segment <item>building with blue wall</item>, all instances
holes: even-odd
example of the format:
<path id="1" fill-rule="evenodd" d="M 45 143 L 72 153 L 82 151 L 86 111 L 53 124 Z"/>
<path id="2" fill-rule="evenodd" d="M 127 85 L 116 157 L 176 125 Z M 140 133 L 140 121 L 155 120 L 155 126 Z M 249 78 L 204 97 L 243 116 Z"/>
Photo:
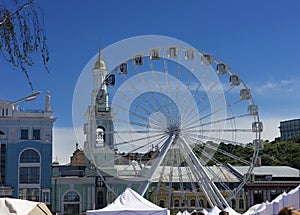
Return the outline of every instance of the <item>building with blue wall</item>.
<path id="1" fill-rule="evenodd" d="M 45 202 L 46 204 L 50 204 L 51 189 L 52 159 L 52 144 L 53 124 L 56 119 L 53 115 L 50 105 L 50 95 L 47 91 L 45 106 L 44 110 L 22 110 L 17 107 L 15 103 L 3 100 L 0 100 L 0 146 L 1 151 L 0 155 L 1 179 L 0 197 L 10 197 Z"/>

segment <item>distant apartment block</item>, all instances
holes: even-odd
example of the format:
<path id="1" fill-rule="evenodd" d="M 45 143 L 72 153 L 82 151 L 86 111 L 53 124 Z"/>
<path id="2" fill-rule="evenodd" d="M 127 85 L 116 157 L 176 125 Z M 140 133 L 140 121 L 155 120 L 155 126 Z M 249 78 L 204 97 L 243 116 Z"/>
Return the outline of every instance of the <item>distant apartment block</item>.
<path id="1" fill-rule="evenodd" d="M 280 135 L 281 139 L 285 141 L 294 136 L 299 135 L 300 135 L 300 119 L 291 119 L 293 120 L 281 121 L 280 124 L 280 128 L 279 126 L 280 131 Z"/>

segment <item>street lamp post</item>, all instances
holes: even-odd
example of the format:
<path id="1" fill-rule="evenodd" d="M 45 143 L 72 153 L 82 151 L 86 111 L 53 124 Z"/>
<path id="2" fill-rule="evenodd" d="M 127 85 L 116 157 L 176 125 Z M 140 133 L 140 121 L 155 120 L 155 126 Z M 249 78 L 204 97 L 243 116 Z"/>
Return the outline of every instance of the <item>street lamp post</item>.
<path id="1" fill-rule="evenodd" d="M 18 104 L 24 102 L 31 101 L 35 99 L 36 99 L 37 96 L 41 94 L 41 91 L 36 91 L 38 92 L 35 92 L 25 97 L 9 103 L 2 106 L 0 106 L 0 109 L 4 109 L 16 104 Z"/>

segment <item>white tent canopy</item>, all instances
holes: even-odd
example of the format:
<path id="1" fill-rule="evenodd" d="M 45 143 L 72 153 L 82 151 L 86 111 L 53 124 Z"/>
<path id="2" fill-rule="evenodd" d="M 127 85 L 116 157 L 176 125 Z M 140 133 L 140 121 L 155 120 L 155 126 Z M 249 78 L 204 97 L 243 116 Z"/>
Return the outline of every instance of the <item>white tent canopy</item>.
<path id="1" fill-rule="evenodd" d="M 235 210 L 228 206 L 225 210 L 225 211 L 229 212 L 230 215 L 241 215 L 241 214 L 235 211 Z"/>
<path id="2" fill-rule="evenodd" d="M 200 210 L 200 212 L 201 212 L 205 215 L 209 214 L 208 213 L 208 211 L 207 210 L 203 208 L 203 209 Z"/>
<path id="3" fill-rule="evenodd" d="M 35 202 L 26 200 L 10 198 L 0 198 L 0 214 L 20 215 L 39 215 L 52 214 L 45 204 L 43 203 Z"/>
<path id="4" fill-rule="evenodd" d="M 114 202 L 110 204 L 106 207 L 102 209 L 96 210 L 89 210 L 87 211 L 87 215 L 106 215 L 127 214 L 150 215 L 167 215 L 170 213 L 169 212 L 166 208 L 162 208 L 145 199 L 137 193 L 131 189 L 130 188 L 126 188 L 126 190 L 119 196 L 117 198 Z"/>
<path id="5" fill-rule="evenodd" d="M 216 206 L 214 206 L 208 213 L 208 215 L 218 215 L 221 210 Z"/>
<path id="6" fill-rule="evenodd" d="M 190 214 L 186 209 L 183 213 L 182 211 L 182 215 L 190 215 Z"/>
<path id="7" fill-rule="evenodd" d="M 289 206 L 291 206 L 299 210 L 300 206 L 300 184 L 299 186 L 287 193 L 285 193 L 285 192 L 281 194 L 272 201 L 270 202 L 265 202 L 258 205 L 255 205 L 248 209 L 248 211 L 243 215 L 261 215 L 278 214 L 279 210 L 284 207 Z"/>
<path id="8" fill-rule="evenodd" d="M 204 214 L 211 215 L 220 215 L 218 214 L 222 211 L 216 206 L 214 206 L 209 212 L 205 211 L 204 210 Z M 230 207 L 227 207 L 224 211 L 230 212 L 228 213 L 231 215 L 242 215 L 240 214 L 234 210 Z"/>

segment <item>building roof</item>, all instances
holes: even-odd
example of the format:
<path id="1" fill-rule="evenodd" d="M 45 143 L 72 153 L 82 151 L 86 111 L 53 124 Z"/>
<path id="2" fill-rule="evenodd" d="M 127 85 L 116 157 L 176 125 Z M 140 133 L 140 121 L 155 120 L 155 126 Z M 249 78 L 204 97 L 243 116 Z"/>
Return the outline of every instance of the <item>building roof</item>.
<path id="1" fill-rule="evenodd" d="M 162 181 L 168 182 L 170 177 L 170 173 L 172 172 L 172 181 L 175 182 L 191 182 L 191 178 L 195 183 L 197 181 L 195 177 L 191 174 L 191 169 L 187 166 L 176 167 L 166 166 L 165 167 L 161 166 L 160 166 L 155 173 L 152 179 L 153 182 L 158 182 L 160 177 L 162 177 Z M 239 182 L 240 180 L 226 168 L 222 166 L 218 166 L 214 165 L 215 166 L 205 166 L 205 169 L 211 179 L 215 182 Z M 119 177 L 123 178 L 134 177 L 135 173 L 135 171 L 132 166 L 124 165 L 115 165 L 116 168 L 118 172 Z M 146 168 L 150 169 L 150 167 L 146 167 Z M 139 171 L 138 167 L 136 170 Z"/>
<path id="2" fill-rule="evenodd" d="M 300 121 L 300 118 L 296 118 L 298 119 L 293 119 L 281 121 L 280 120 L 280 124 L 284 123 L 288 123 L 296 121 Z"/>
<path id="3" fill-rule="evenodd" d="M 254 167 L 253 172 L 251 172 L 255 175 L 272 175 L 272 177 L 299 177 L 300 175 L 300 171 L 297 169 L 287 166 L 260 166 L 258 167 Z M 247 166 L 234 166 L 235 169 L 242 174 L 246 174 L 249 167 Z"/>

